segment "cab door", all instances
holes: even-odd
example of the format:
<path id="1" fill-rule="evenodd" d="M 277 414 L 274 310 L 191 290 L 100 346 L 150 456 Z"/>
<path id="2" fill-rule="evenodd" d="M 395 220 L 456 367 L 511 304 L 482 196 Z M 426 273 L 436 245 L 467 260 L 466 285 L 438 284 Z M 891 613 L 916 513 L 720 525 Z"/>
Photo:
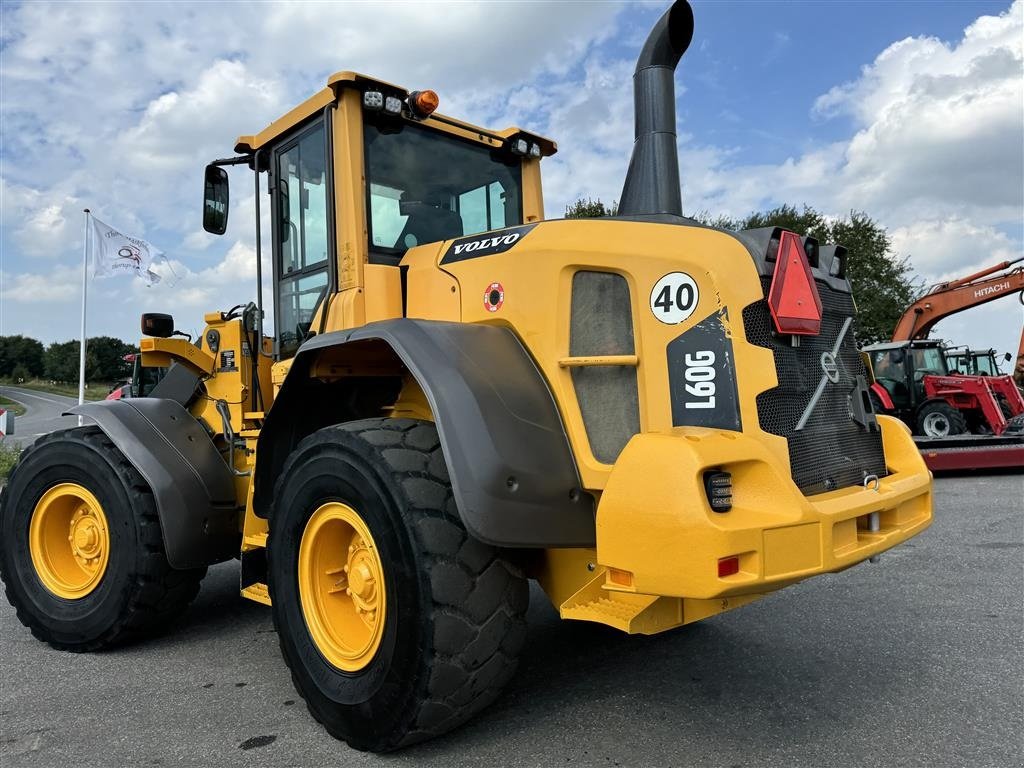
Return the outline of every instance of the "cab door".
<path id="1" fill-rule="evenodd" d="M 314 332 L 313 321 L 330 291 L 335 259 L 334 251 L 333 200 L 329 171 L 330 145 L 328 139 L 329 127 L 324 117 L 320 116 L 276 145 L 272 151 L 271 171 L 272 221 L 272 242 L 274 290 L 275 359 L 292 357 L 300 344 Z"/>

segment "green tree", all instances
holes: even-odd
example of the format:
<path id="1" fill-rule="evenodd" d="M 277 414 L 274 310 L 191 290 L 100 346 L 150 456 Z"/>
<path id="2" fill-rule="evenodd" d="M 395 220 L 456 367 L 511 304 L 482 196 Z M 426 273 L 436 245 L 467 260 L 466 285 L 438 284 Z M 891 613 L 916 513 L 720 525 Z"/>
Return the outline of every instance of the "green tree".
<path id="1" fill-rule="evenodd" d="M 863 213 L 854 211 L 848 217 L 831 223 L 831 241 L 845 246 L 849 252 L 847 272 L 858 307 L 858 338 L 862 344 L 888 341 L 902 313 L 920 294 L 923 286 L 915 279 L 908 257 L 899 258 L 892 253 L 891 240 L 886 230 Z"/>
<path id="2" fill-rule="evenodd" d="M 86 348 L 86 381 L 110 383 L 126 378 L 130 373 L 131 365 L 123 359 L 125 355 L 135 351 L 134 347 L 119 339 L 107 336 L 88 338 Z M 52 380 L 63 382 L 77 382 L 79 377 L 79 343 L 76 339 L 71 341 L 51 343 L 46 350 L 44 357 L 45 363 L 44 368 L 46 377 Z"/>
<path id="3" fill-rule="evenodd" d="M 70 382 L 77 381 L 79 376 L 79 344 L 77 340 L 62 342 L 54 342 L 47 347 L 45 353 L 45 374 L 48 379 L 60 382 Z"/>
<path id="4" fill-rule="evenodd" d="M 88 339 L 86 350 L 86 375 L 88 380 L 93 381 L 112 382 L 125 378 L 130 372 L 130 365 L 123 360 L 124 356 L 134 351 L 134 347 L 117 338 L 106 336 L 101 336 Z"/>
<path id="5" fill-rule="evenodd" d="M 806 204 L 801 211 L 793 206 L 783 205 L 769 211 L 752 213 L 742 219 L 734 220 L 724 217 L 713 218 L 706 212 L 698 213 L 694 218 L 707 225 L 734 230 L 780 227 L 817 239 L 820 244 L 838 243 L 848 249 L 847 273 L 858 308 L 858 342 L 865 344 L 888 340 L 905 308 L 920 294 L 921 286 L 916 281 L 908 258 L 900 258 L 893 253 L 890 238 L 886 230 L 865 213 L 853 211 L 846 217 L 830 220 Z"/>
<path id="6" fill-rule="evenodd" d="M 565 218 L 569 219 L 592 218 L 608 216 L 615 216 L 617 213 L 617 202 L 613 202 L 610 206 L 606 206 L 600 199 L 581 198 L 574 203 L 566 207 L 565 214 Z"/>
<path id="7" fill-rule="evenodd" d="M 15 367 L 20 367 L 25 379 L 41 376 L 44 370 L 44 347 L 38 340 L 20 335 L 0 337 L 0 376 L 5 377 L 13 376 Z"/>

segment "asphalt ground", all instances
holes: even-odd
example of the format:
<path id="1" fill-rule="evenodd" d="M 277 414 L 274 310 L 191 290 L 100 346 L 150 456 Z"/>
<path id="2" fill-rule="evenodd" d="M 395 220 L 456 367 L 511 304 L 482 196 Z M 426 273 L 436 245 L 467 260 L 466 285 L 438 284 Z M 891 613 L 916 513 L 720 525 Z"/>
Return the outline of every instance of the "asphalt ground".
<path id="1" fill-rule="evenodd" d="M 55 394 L 8 386 L 0 386 L 0 395 L 23 404 L 26 410 L 24 414 L 15 418 L 15 433 L 4 439 L 22 447 L 29 445 L 40 436 L 56 430 L 77 426 L 77 416 L 60 416 L 63 412 L 77 404 L 77 399 Z"/>
<path id="2" fill-rule="evenodd" d="M 144 643 L 104 653 L 76 655 L 55 651 L 33 639 L 4 600 L 0 609 L 0 763 L 6 768 L 66 766 L 603 766 L 814 766 L 1016 766 L 1022 764 L 1024 537 L 1024 475 L 941 478 L 936 481 L 936 516 L 932 528 L 873 563 L 810 580 L 749 606 L 657 637 L 628 637 L 600 626 L 560 621 L 538 589 L 531 594 L 530 630 L 519 673 L 502 699 L 462 729 L 435 741 L 384 757 L 356 752 L 329 737 L 309 715 L 292 686 L 279 652 L 268 609 L 238 597 L 236 563 L 213 568 L 198 599 L 171 633 Z"/>

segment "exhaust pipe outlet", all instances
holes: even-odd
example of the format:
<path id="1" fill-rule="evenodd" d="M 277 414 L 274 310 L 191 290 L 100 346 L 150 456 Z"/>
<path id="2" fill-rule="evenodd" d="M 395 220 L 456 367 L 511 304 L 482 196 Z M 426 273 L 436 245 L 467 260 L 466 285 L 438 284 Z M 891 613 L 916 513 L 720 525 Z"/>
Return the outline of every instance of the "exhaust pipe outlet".
<path id="1" fill-rule="evenodd" d="M 692 40 L 694 22 L 692 9 L 686 0 L 677 0 L 655 25 L 645 43 L 638 59 L 634 76 L 635 142 L 617 212 L 621 216 L 639 216 L 665 214 L 682 217 L 682 207 L 676 129 L 674 76 L 676 66 Z"/>

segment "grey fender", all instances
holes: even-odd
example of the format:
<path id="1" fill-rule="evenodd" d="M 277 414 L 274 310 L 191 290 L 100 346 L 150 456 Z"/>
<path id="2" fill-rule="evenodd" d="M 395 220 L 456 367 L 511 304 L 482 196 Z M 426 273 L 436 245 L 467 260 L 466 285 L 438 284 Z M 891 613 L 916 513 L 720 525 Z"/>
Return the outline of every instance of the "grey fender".
<path id="1" fill-rule="evenodd" d="M 168 562 L 173 568 L 184 569 L 204 566 L 229 559 L 239 553 L 238 515 L 232 476 L 204 427 L 175 400 L 155 398 L 131 398 L 78 405 L 67 412 L 90 417 L 121 451 L 147 482 L 155 499 Z"/>
<path id="2" fill-rule="evenodd" d="M 554 399 L 540 371 L 513 332 L 503 327 L 404 319 L 375 322 L 357 329 L 321 334 L 302 344 L 259 436 L 254 494 L 257 514 L 272 515 L 272 487 L 288 453 L 300 438 L 293 429 L 304 404 L 303 389 L 313 361 L 328 348 L 365 348 L 367 342 L 387 345 L 422 387 L 434 417 L 460 515 L 468 531 L 481 541 L 504 547 L 566 547 L 595 545 L 594 497 L 581 490 L 577 467 Z M 332 350 L 332 363 L 345 357 Z"/>

